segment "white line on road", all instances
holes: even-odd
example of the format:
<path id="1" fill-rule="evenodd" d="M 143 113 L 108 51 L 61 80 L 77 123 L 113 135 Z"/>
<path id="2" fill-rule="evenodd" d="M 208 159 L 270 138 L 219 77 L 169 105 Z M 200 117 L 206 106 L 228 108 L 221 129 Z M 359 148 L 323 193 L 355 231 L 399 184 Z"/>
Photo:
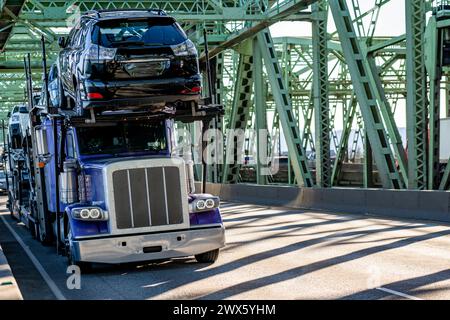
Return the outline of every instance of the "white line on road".
<path id="1" fill-rule="evenodd" d="M 375 289 L 382 291 L 399 296 L 409 299 L 414 300 L 425 300 L 417 297 L 416 297 L 400 292 L 386 288 L 382 287 L 380 287 Z"/>
<path id="2" fill-rule="evenodd" d="M 21 246 L 43 278 L 51 290 L 58 300 L 66 300 L 65 296 L 64 296 L 55 283 L 50 277 L 38 260 L 34 255 L 26 244 L 22 240 L 18 234 L 16 233 L 3 216 L 0 216 L 3 222 L 12 234 L 16 240 Z"/>

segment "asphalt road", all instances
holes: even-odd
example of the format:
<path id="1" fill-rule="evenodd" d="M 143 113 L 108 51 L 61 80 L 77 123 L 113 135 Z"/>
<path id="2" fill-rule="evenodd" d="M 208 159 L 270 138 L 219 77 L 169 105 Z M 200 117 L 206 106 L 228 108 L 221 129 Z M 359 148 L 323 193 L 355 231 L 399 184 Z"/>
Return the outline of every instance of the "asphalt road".
<path id="1" fill-rule="evenodd" d="M 55 254 L 55 248 L 43 246 L 32 238 L 25 227 L 10 218 L 3 205 L 5 197 L 1 198 L 0 241 L 25 299 L 139 299 L 376 299 L 450 299 L 450 226 L 419 221 L 390 220 L 369 216 L 315 212 L 231 203 L 223 203 L 222 210 L 227 230 L 227 246 L 222 251 L 218 262 L 212 265 L 196 263 L 193 258 L 177 259 L 172 261 L 121 266 L 97 266 L 92 273 L 81 275 L 81 289 L 68 290 L 66 283 L 68 278 L 66 258 Z M 45 279 L 5 225 L 3 220 L 12 228 L 42 267 L 49 279 Z"/>

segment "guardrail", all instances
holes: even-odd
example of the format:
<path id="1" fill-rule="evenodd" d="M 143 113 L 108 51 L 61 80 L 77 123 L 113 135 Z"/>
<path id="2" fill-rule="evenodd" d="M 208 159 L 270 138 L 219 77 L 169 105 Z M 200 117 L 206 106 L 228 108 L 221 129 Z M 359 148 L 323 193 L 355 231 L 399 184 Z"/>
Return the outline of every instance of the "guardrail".
<path id="1" fill-rule="evenodd" d="M 442 191 L 385 190 L 379 189 L 337 188 L 330 189 L 320 188 L 301 188 L 285 186 L 265 186 L 245 184 L 214 184 L 208 183 L 206 192 L 220 196 L 221 200 L 242 202 L 259 205 L 280 206 L 303 209 L 320 210 L 357 214 L 369 214 L 388 217 L 426 220 L 444 222 L 450 222 L 450 192 Z"/>

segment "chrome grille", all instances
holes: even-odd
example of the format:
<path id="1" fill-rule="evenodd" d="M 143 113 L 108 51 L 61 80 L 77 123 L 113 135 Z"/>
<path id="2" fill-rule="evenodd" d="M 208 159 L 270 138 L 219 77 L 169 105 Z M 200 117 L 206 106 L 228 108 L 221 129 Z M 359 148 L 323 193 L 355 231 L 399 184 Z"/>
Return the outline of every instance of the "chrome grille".
<path id="1" fill-rule="evenodd" d="M 180 190 L 180 172 L 178 167 L 165 166 L 161 167 L 125 169 L 112 172 L 115 213 L 117 229 L 123 229 L 138 228 L 179 224 L 183 223 L 183 203 Z"/>

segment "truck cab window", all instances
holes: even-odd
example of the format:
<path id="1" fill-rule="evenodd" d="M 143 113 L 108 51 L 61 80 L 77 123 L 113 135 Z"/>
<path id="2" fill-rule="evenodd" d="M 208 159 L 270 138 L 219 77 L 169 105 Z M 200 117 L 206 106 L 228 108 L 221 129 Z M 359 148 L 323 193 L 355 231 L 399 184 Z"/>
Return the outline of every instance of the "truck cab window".
<path id="1" fill-rule="evenodd" d="M 85 155 L 96 155 L 100 154 L 107 155 L 118 155 L 128 153 L 142 152 L 151 153 L 158 153 L 167 149 L 165 126 L 162 121 L 157 123 L 140 122 L 116 123 L 104 126 L 88 127 L 80 127 L 76 129 L 78 137 L 80 154 Z"/>

